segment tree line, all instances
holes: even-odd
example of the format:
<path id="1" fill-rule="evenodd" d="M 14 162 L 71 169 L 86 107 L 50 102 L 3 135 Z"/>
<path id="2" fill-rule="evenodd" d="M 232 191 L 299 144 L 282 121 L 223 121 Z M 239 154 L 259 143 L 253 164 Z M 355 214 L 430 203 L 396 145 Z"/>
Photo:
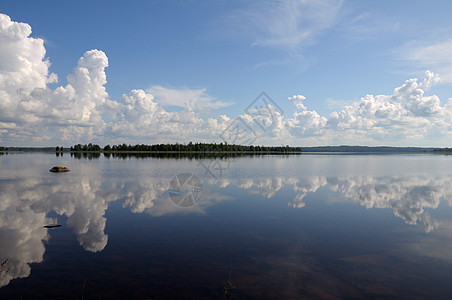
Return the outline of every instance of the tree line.
<path id="1" fill-rule="evenodd" d="M 243 145 L 239 145 L 223 143 L 218 144 L 216 143 L 193 143 L 191 142 L 187 144 L 161 144 L 147 145 L 143 144 L 129 145 L 125 144 L 112 146 L 108 145 L 102 148 L 99 145 L 90 143 L 85 145 L 79 144 L 71 146 L 70 150 L 76 152 L 101 152 L 99 151 L 108 152 L 252 152 L 263 153 L 261 152 L 273 153 L 301 152 L 301 147 L 279 146 L 265 146 Z"/>
<path id="2" fill-rule="evenodd" d="M 96 151 L 101 151 L 102 149 L 99 145 L 90 143 L 88 145 L 86 144 L 84 145 L 78 144 L 70 147 L 70 151 L 74 151 L 78 152 L 83 151 L 91 151 L 89 152 Z M 104 151 L 108 151 L 110 150 L 106 150 Z"/>

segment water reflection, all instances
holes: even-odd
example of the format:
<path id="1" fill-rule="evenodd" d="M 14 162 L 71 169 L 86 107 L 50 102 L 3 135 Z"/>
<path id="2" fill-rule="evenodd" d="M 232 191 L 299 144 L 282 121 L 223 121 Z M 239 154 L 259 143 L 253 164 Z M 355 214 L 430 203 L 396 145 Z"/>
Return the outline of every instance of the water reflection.
<path id="1" fill-rule="evenodd" d="M 352 201 L 361 205 L 368 209 L 377 208 L 390 208 L 394 210 L 394 215 L 400 217 L 408 224 L 416 225 L 419 221 L 425 223 L 425 232 L 430 232 L 439 225 L 432 219 L 426 211 L 427 208 L 437 209 L 441 197 L 446 197 L 450 194 L 452 190 L 447 183 L 448 178 L 443 178 L 437 179 L 431 178 L 411 177 L 407 178 L 397 177 L 385 177 L 379 178 L 365 177 L 343 178 L 312 177 L 302 182 L 292 179 L 292 183 L 295 191 L 299 192 L 293 200 L 288 204 L 294 207 L 301 208 L 307 204 L 303 201 L 307 194 L 314 193 L 321 187 L 326 186 L 331 190 L 340 193 L 345 201 Z"/>
<path id="2" fill-rule="evenodd" d="M 339 195 L 333 200 L 329 203 L 351 201 L 369 209 L 378 208 L 383 209 L 388 208 L 394 210 L 394 215 L 401 218 L 408 224 L 415 225 L 420 222 L 425 224 L 425 231 L 430 232 L 439 226 L 438 222 L 431 218 L 426 209 L 437 209 L 441 198 L 452 199 L 452 188 L 449 183 L 452 176 L 438 178 L 422 177 L 402 177 L 398 176 L 372 177 L 367 176 L 343 178 L 337 177 L 311 176 L 309 177 L 288 177 L 266 178 L 228 179 L 224 178 L 214 181 L 222 188 L 234 186 L 244 190 L 251 194 L 258 194 L 269 199 L 275 196 L 277 192 L 286 187 L 295 191 L 295 196 L 287 205 L 294 208 L 302 208 L 306 206 L 305 199 L 307 195 L 316 193 L 320 188 L 325 187 Z"/>
<path id="3" fill-rule="evenodd" d="M 210 152 L 182 152 L 178 153 L 164 152 L 158 153 L 160 152 L 103 152 L 103 156 L 107 158 L 113 157 L 114 158 L 120 158 L 124 159 L 129 158 L 167 158 L 182 159 L 186 158 L 191 159 L 210 159 L 210 161 L 215 161 L 228 159 L 240 157 L 255 157 L 264 156 L 267 154 L 257 153 L 252 153 L 242 152 L 232 153 Z M 70 152 L 71 157 L 80 158 L 89 158 L 89 159 L 102 157 L 100 152 Z M 63 155 L 63 152 L 56 152 L 57 156 L 58 157 Z M 300 155 L 300 153 L 293 153 L 292 156 Z M 4 154 L 1 151 L 0 154 Z M 287 157 L 290 155 L 284 155 Z"/>
<path id="4" fill-rule="evenodd" d="M 11 194 L 2 198 L 0 213 L 0 247 L 1 261 L 9 260 L 5 264 L 5 270 L 1 273 L 0 287 L 8 284 L 14 278 L 28 277 L 31 270 L 29 264 L 42 262 L 45 249 L 43 243 L 49 239 L 48 231 L 41 225 L 51 221 L 46 218 L 45 213 L 38 213 L 25 206 L 17 207 L 13 205 L 8 206 L 8 204 L 12 204 L 15 199 L 10 198 Z"/>
<path id="5" fill-rule="evenodd" d="M 429 214 L 426 210 L 438 208 L 441 198 L 449 199 L 452 192 L 452 188 L 449 184 L 451 177 L 432 178 L 422 177 L 397 177 L 390 177 L 376 178 L 368 177 L 346 178 L 335 178 L 326 181 L 329 188 L 342 194 L 344 198 L 349 199 L 369 209 L 376 208 L 392 208 L 395 216 L 402 218 L 408 224 L 414 225 L 421 221 L 425 226 L 425 231 L 430 232 L 439 226 L 438 222 L 431 218 Z"/>
<path id="6" fill-rule="evenodd" d="M 46 217 L 50 212 L 67 217 L 67 226 L 73 229 L 79 243 L 86 251 L 95 252 L 102 251 L 108 243 L 108 237 L 105 233 L 106 222 L 105 213 L 110 203 L 119 199 L 124 207 L 135 213 L 141 213 L 146 212 L 154 216 L 160 216 L 172 213 L 203 213 L 206 207 L 217 201 L 228 200 L 232 197 L 212 193 L 203 198 L 203 202 L 199 205 L 182 209 L 169 201 L 167 196 L 168 180 L 160 178 L 131 180 L 119 180 L 106 184 L 103 178 L 98 178 L 90 174 L 86 176 L 67 176 L 62 180 L 54 182 L 47 179 L 26 179 L 0 180 L 1 199 L 0 204 L 0 260 L 8 259 L 9 272 L 2 275 L 0 286 L 5 286 L 14 278 L 28 277 L 30 273 L 30 264 L 42 262 L 45 250 L 44 243 L 48 241 L 50 237 L 48 230 L 42 226 L 58 222 L 54 219 Z"/>
<path id="7" fill-rule="evenodd" d="M 366 176 L 337 177 L 317 176 L 277 176 L 271 177 L 257 173 L 250 177 L 245 172 L 242 176 L 224 177 L 217 179 L 205 178 L 204 185 L 206 191 L 197 205 L 187 208 L 182 208 L 175 205 L 168 199 L 169 177 L 156 174 L 145 176 L 111 176 L 107 173 L 86 171 L 78 173 L 72 172 L 66 176 L 45 176 L 33 178 L 16 175 L 9 177 L 5 175 L 0 180 L 1 199 L 0 204 L 0 263 L 8 258 L 8 274 L 1 274 L 0 286 L 6 286 L 12 279 L 30 276 L 30 264 L 42 262 L 45 249 L 44 245 L 50 238 L 50 231 L 42 226 L 58 221 L 47 216 L 51 213 L 67 217 L 66 226 L 72 228 L 81 247 L 87 251 L 94 252 L 102 251 L 107 245 L 108 237 L 105 233 L 106 221 L 105 213 L 112 202 L 119 201 L 123 207 L 134 213 L 146 213 L 156 217 L 171 214 L 206 214 L 209 208 L 221 202 L 238 200 L 236 196 L 229 191 L 240 191 L 278 201 L 282 201 L 291 208 L 298 209 L 309 206 L 310 202 L 318 199 L 314 195 L 326 189 L 338 196 L 327 200 L 329 204 L 348 202 L 356 203 L 368 209 L 392 209 L 395 215 L 411 225 L 424 224 L 426 232 L 431 232 L 440 225 L 427 211 L 439 208 L 441 199 L 451 199 L 452 188 L 449 183 L 452 177 L 448 175 L 437 177 L 424 175 L 406 176 L 382 176 L 378 177 Z M 289 202 L 287 195 L 291 197 Z"/>
<path id="8" fill-rule="evenodd" d="M 84 158 L 85 159 L 96 159 L 100 158 L 101 154 L 102 153 L 96 152 L 72 152 L 70 153 L 71 157 L 74 157 L 78 159 Z"/>

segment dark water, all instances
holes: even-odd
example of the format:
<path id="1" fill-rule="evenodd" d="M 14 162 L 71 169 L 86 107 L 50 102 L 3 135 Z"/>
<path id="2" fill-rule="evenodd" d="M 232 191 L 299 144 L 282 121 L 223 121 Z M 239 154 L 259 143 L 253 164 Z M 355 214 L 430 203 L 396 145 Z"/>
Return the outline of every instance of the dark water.
<path id="1" fill-rule="evenodd" d="M 0 299 L 229 299 L 357 299 L 452 299 L 452 157 L 439 155 L 317 155 L 242 157 L 221 159 L 109 158 L 78 158 L 65 154 L 59 157 L 49 154 L 11 154 L 0 156 L 0 263 L 4 262 L 0 272 Z M 72 170 L 68 173 L 49 173 L 53 165 L 64 165 Z M 42 226 L 61 223 L 59 228 L 48 229 Z"/>

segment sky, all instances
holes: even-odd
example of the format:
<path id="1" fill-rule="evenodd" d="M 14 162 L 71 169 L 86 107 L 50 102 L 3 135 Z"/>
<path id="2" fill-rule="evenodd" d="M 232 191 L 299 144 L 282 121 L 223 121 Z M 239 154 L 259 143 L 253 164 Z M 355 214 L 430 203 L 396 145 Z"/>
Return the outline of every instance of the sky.
<path id="1" fill-rule="evenodd" d="M 15 0 L 0 3 L 0 146 L 69 146 L 80 143 L 113 144 L 142 144 L 204 142 L 267 145 L 315 146 L 330 145 L 449 146 L 452 129 L 452 7 L 452 1 L 356 1 L 352 0 L 222 1 L 29 1 Z"/>

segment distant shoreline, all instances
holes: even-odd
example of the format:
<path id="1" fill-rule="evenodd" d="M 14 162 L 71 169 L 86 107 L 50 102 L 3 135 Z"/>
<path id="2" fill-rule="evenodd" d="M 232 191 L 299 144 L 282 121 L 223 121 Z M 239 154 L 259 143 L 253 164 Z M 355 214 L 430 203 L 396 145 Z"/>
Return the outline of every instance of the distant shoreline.
<path id="1" fill-rule="evenodd" d="M 208 143 L 198 143 L 194 144 L 190 142 L 188 145 L 184 144 L 131 145 L 118 145 L 101 147 L 95 144 L 83 145 L 80 144 L 66 148 L 62 147 L 0 147 L 0 153 L 27 152 L 56 153 L 89 153 L 120 154 L 213 154 L 217 155 L 228 154 L 234 155 L 239 154 L 280 154 L 335 153 L 362 154 L 367 153 L 371 154 L 398 153 L 452 153 L 452 148 L 424 147 L 407 147 L 385 146 L 352 146 L 348 145 L 332 146 L 314 146 L 306 147 L 278 146 L 240 145 Z"/>
<path id="2" fill-rule="evenodd" d="M 303 151 L 288 151 L 284 152 L 276 151 L 201 151 L 129 151 L 125 150 L 119 151 L 106 151 L 102 150 L 98 151 L 84 151 L 58 150 L 60 151 L 45 149 L 16 149 L 0 150 L 0 153 L 56 153 L 79 154 L 87 153 L 96 154 L 215 154 L 219 155 L 224 154 L 277 154 L 281 155 L 300 154 L 388 154 L 419 153 L 434 153 L 439 154 L 444 153 L 448 153 L 452 154 L 452 149 L 435 148 L 407 149 L 392 149 L 378 150 L 370 149 L 354 151 L 353 150 L 343 151 L 336 149 L 315 149 L 315 150 L 303 148 Z"/>

